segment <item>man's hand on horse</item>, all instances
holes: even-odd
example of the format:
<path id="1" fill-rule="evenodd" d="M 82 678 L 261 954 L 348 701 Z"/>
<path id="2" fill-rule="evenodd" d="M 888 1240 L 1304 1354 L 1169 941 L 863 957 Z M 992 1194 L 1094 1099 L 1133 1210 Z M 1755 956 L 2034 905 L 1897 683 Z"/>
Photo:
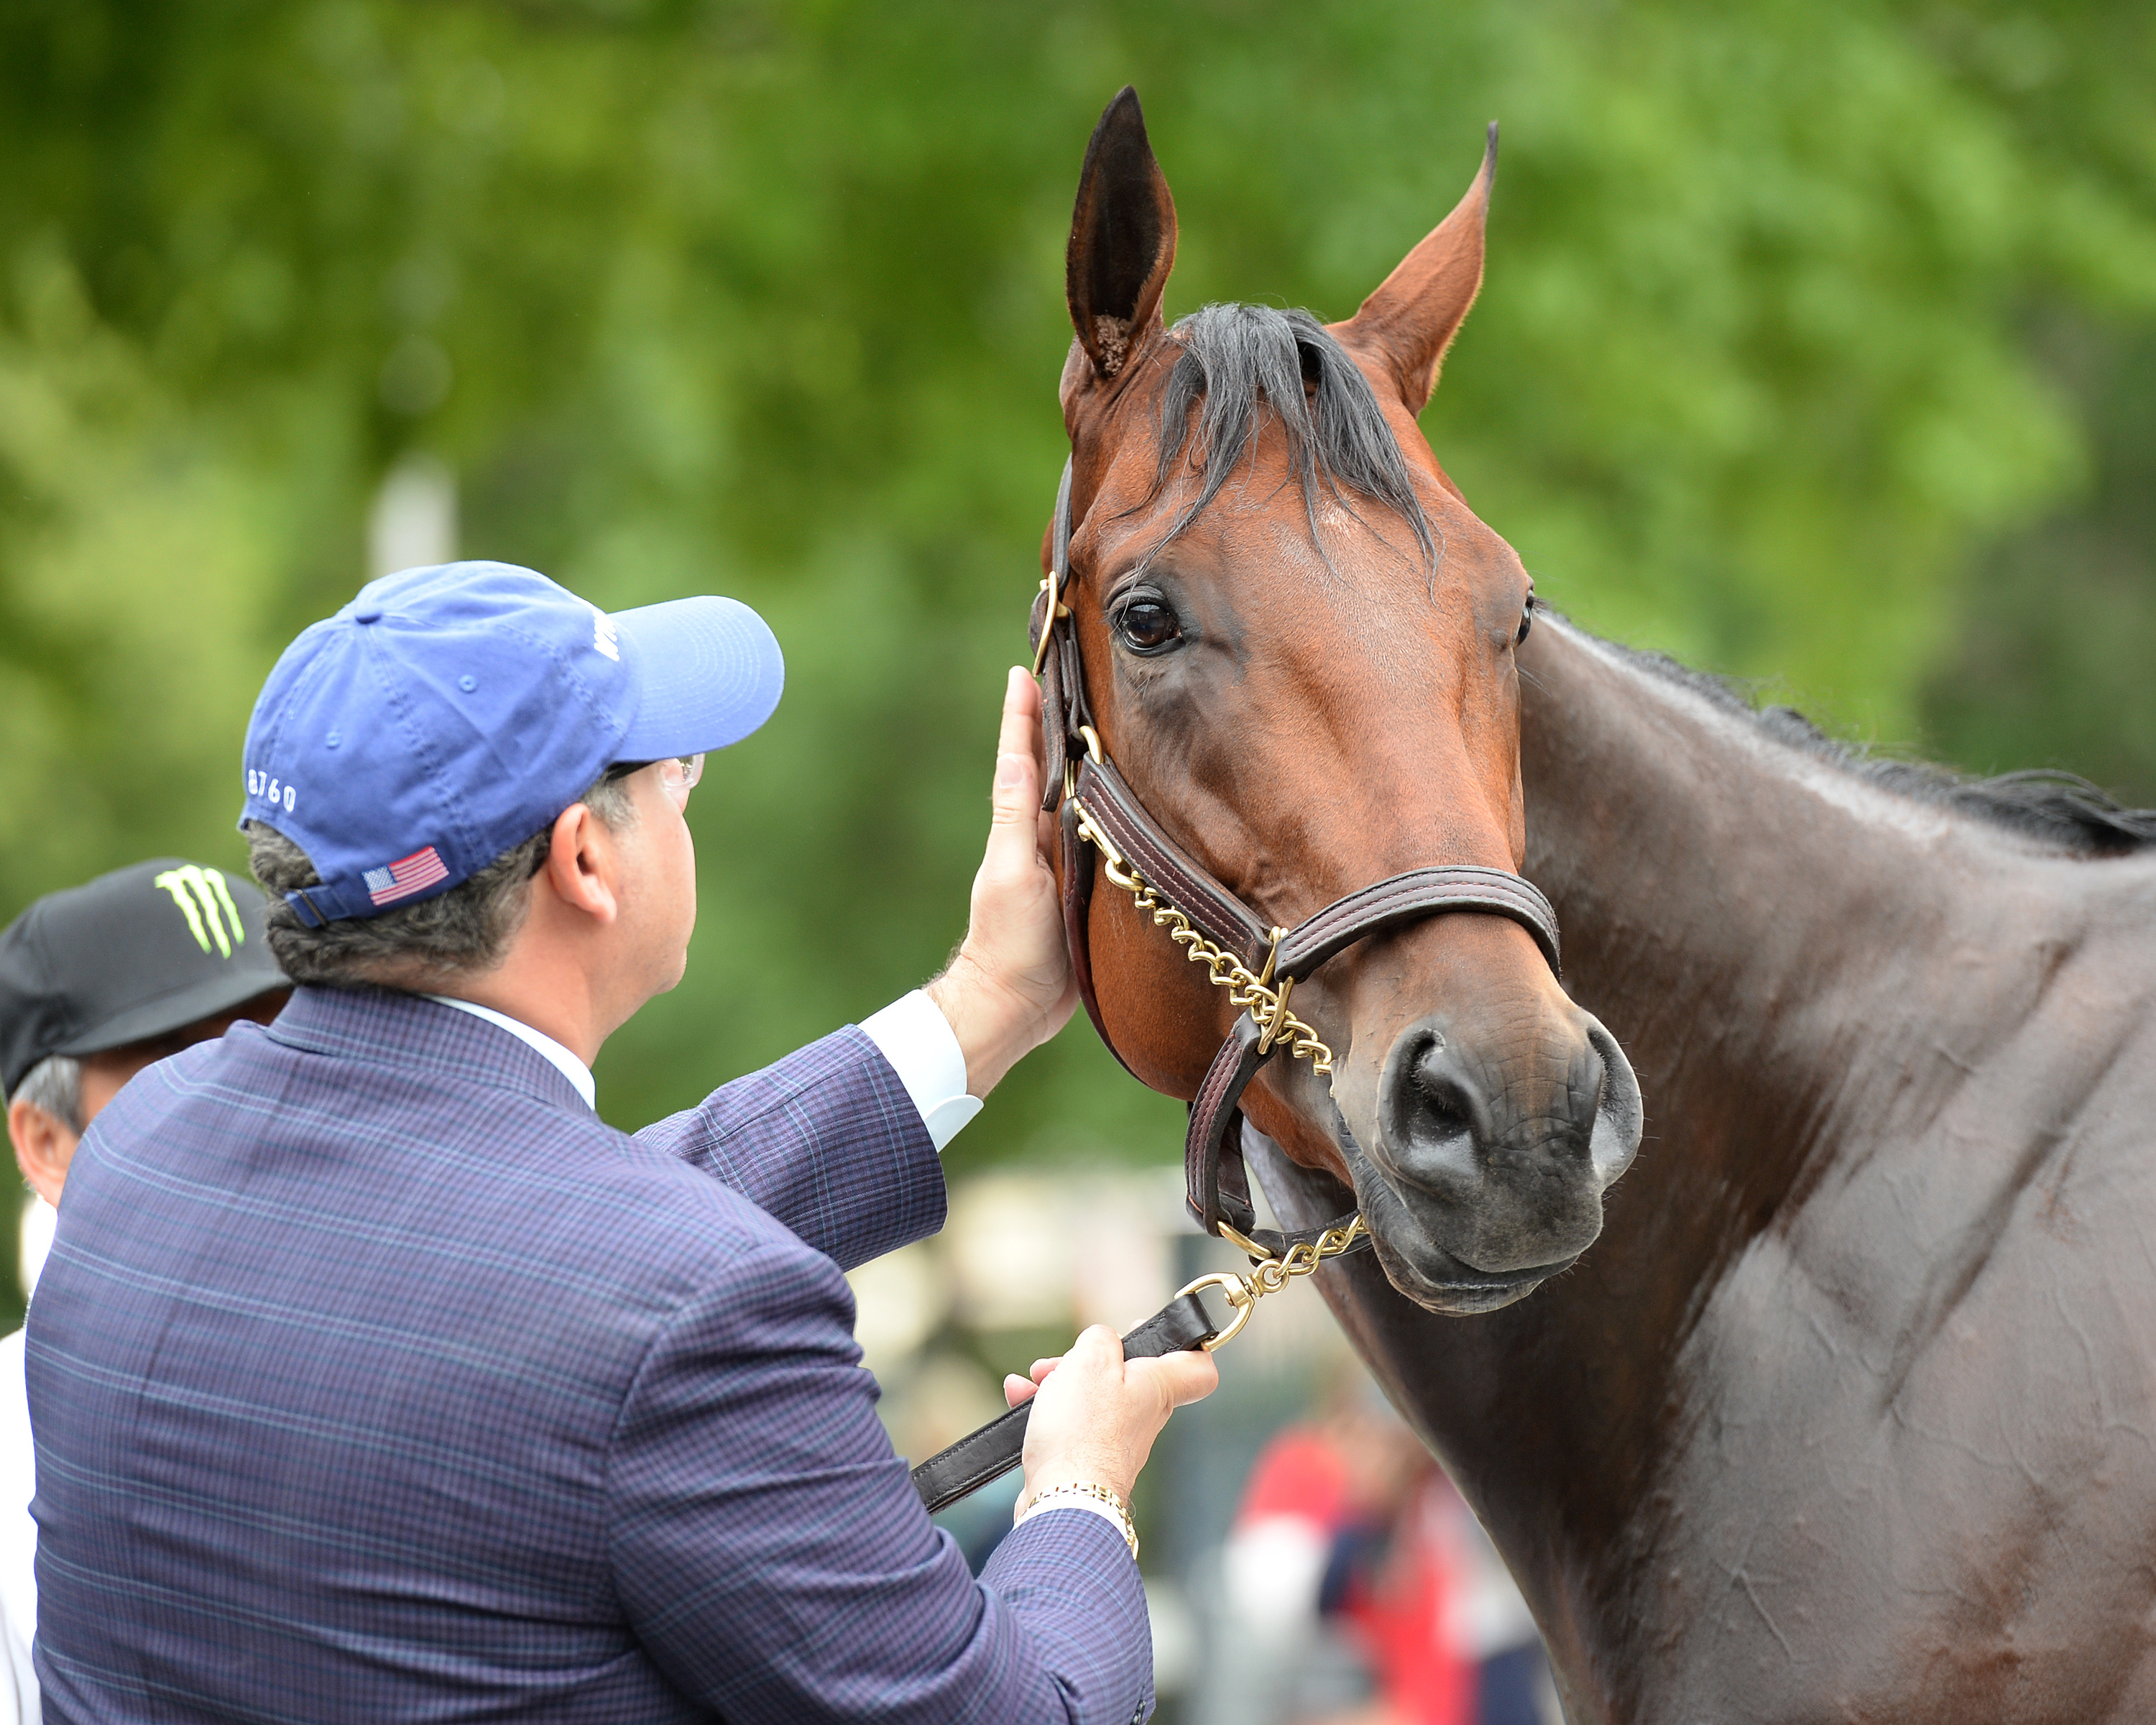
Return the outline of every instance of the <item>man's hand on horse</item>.
<path id="1" fill-rule="evenodd" d="M 1007 680 L 992 798 L 992 823 L 983 862 L 973 885 L 968 932 L 950 965 L 926 989 L 952 1027 L 966 1060 L 969 1092 L 983 1097 L 1019 1059 L 1059 1031 L 1075 1009 L 1078 996 L 1062 927 L 1059 896 L 1050 860 L 1054 819 L 1040 812 L 1042 764 L 1040 690 L 1024 670 L 1013 667 Z"/>

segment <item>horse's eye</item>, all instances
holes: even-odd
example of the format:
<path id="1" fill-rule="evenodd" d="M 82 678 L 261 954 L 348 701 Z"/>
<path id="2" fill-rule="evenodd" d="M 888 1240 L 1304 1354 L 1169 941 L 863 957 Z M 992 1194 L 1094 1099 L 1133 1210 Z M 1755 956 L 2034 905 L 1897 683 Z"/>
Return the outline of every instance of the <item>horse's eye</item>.
<path id="1" fill-rule="evenodd" d="M 1516 645 L 1523 643 L 1528 636 L 1532 627 L 1534 608 L 1534 598 L 1530 595 L 1524 606 L 1522 618 L 1515 639 Z"/>
<path id="2" fill-rule="evenodd" d="M 1152 653 L 1163 650 L 1181 637 L 1181 629 L 1176 614 L 1169 606 L 1156 599 L 1139 598 L 1123 607 L 1116 619 L 1116 627 L 1125 644 L 1137 653 Z"/>

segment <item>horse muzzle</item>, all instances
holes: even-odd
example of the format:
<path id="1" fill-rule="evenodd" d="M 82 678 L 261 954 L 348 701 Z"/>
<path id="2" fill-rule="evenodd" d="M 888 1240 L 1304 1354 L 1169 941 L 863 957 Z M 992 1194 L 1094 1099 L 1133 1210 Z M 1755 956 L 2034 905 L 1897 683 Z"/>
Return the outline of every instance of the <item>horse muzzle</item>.
<path id="1" fill-rule="evenodd" d="M 1341 1136 L 1358 1199 L 1387 1274 L 1401 1292 L 1435 1312 L 1480 1312 L 1512 1303 L 1574 1261 L 1601 1231 L 1603 1193 L 1631 1164 L 1640 1142 L 1643 1114 L 1636 1076 L 1615 1040 L 1599 1021 L 1573 1008 L 1521 1045 L 1518 1035 L 1485 1040 L 1440 1013 L 1417 1022 L 1397 1037 L 1378 1073 L 1367 1153 L 1352 1131 Z"/>

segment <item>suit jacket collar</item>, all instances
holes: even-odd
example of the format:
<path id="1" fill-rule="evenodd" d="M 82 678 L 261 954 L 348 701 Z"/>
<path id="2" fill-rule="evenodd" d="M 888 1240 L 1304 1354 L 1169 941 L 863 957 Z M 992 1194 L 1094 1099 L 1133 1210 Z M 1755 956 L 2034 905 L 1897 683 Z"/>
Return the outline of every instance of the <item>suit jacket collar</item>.
<path id="1" fill-rule="evenodd" d="M 275 1041 L 307 1051 L 386 1067 L 437 1071 L 470 1082 L 517 1093 L 589 1117 L 584 1100 L 563 1074 L 529 1045 L 494 1024 L 418 995 L 386 988 L 300 986 L 267 1032 Z"/>

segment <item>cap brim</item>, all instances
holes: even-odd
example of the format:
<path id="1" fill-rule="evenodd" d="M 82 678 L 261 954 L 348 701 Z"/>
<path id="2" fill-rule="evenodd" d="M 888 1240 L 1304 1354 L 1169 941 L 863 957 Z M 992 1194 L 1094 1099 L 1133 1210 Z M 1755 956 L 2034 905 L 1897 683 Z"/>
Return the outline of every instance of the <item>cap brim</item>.
<path id="1" fill-rule="evenodd" d="M 70 1057 L 85 1055 L 165 1035 L 207 1019 L 218 1017 L 262 995 L 293 986 L 282 973 L 273 969 L 248 971 L 213 978 L 131 1009 L 89 1028 L 51 1051 Z"/>
<path id="2" fill-rule="evenodd" d="M 737 599 L 701 595 L 611 614 L 621 636 L 634 647 L 640 685 L 638 711 L 619 747 L 619 760 L 643 761 L 719 750 L 740 741 L 759 728 L 775 710 L 784 685 L 784 660 L 775 635 L 758 614 Z"/>

